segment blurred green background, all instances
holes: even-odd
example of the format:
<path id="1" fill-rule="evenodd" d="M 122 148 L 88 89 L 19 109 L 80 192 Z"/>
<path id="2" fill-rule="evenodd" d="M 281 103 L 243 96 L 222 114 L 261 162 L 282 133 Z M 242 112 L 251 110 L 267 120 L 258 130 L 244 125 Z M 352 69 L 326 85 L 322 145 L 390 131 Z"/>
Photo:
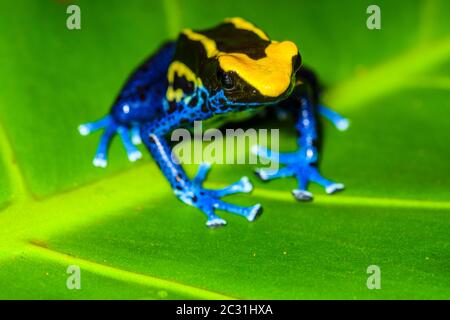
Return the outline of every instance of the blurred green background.
<path id="1" fill-rule="evenodd" d="M 319 298 L 407 299 L 426 298 L 450 298 L 450 215 L 450 30 L 449 20 L 450 2 L 445 0 L 377 1 L 381 9 L 381 30 L 368 30 L 366 9 L 373 1 L 278 0 L 214 1 L 192 0 L 109 1 L 17 0 L 0 2 L 0 205 L 0 298 L 76 299 L 123 298 L 127 299 L 226 298 L 276 299 Z M 180 28 L 208 28 L 231 16 L 241 16 L 257 24 L 274 39 L 296 41 L 306 65 L 316 70 L 326 87 L 325 102 L 352 120 L 350 131 L 341 134 L 325 122 L 321 169 L 326 176 L 345 183 L 347 188 L 343 193 L 329 197 L 319 187 L 311 186 L 316 201 L 308 204 L 296 203 L 289 192 L 297 183 L 291 178 L 263 184 L 253 178 L 255 189 L 252 195 L 231 196 L 229 202 L 244 204 L 263 203 L 265 212 L 259 221 L 250 223 L 226 213 L 220 213 L 230 224 L 219 230 L 209 230 L 203 226 L 204 218 L 200 212 L 178 201 L 150 157 L 136 164 L 129 164 L 119 142 L 114 140 L 110 154 L 110 166 L 105 170 L 94 168 L 91 164 L 99 136 L 80 137 L 76 129 L 79 123 L 96 119 L 105 114 L 129 73 L 166 39 L 175 37 Z M 208 181 L 211 187 L 228 184 L 251 172 L 253 167 L 240 165 L 215 165 Z M 73 264 L 81 266 L 82 290 L 68 290 L 66 268 Z M 381 267 L 382 290 L 368 290 L 366 268 L 373 264 Z M 68 30 L 66 8 L 71 3 L 81 7 L 81 30 Z M 292 125 L 282 124 L 282 150 L 293 150 L 296 142 Z M 261 127 L 281 125 L 262 122 Z"/>

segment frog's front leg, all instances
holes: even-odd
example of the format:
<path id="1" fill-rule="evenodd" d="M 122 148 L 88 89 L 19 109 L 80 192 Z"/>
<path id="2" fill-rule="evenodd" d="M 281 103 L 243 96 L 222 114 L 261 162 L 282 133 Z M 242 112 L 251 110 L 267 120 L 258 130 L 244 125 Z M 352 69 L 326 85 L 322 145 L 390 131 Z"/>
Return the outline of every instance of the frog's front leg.
<path id="1" fill-rule="evenodd" d="M 222 201 L 220 198 L 224 196 L 236 193 L 249 193 L 252 189 L 252 185 L 246 176 L 237 182 L 225 188 L 218 190 L 213 190 L 205 189 L 202 185 L 210 168 L 209 164 L 201 164 L 195 178 L 190 180 L 179 163 L 174 159 L 175 155 L 171 152 L 170 148 L 165 139 L 162 135 L 154 134 L 150 126 L 146 126 L 141 129 L 141 138 L 169 182 L 176 196 L 181 200 L 187 204 L 198 208 L 206 214 L 207 218 L 206 226 L 211 227 L 218 227 L 226 224 L 225 220 L 216 215 L 215 211 L 220 210 L 227 211 L 244 217 L 249 221 L 254 221 L 262 212 L 262 206 L 258 204 L 248 207 L 239 206 Z"/>
<path id="2" fill-rule="evenodd" d="M 298 188 L 291 191 L 297 200 L 306 201 L 312 200 L 313 196 L 307 189 L 309 182 L 314 182 L 324 187 L 328 194 L 344 189 L 344 185 L 327 179 L 322 176 L 317 168 L 318 152 L 316 144 L 318 138 L 315 114 L 312 103 L 308 97 L 305 95 L 300 98 L 294 100 L 294 103 L 299 103 L 298 118 L 296 126 L 299 136 L 298 140 L 299 150 L 295 152 L 277 154 L 265 148 L 257 146 L 252 151 L 262 157 L 277 161 L 285 166 L 277 170 L 257 169 L 256 174 L 263 180 L 270 180 L 276 178 L 292 176 L 297 177 Z"/>

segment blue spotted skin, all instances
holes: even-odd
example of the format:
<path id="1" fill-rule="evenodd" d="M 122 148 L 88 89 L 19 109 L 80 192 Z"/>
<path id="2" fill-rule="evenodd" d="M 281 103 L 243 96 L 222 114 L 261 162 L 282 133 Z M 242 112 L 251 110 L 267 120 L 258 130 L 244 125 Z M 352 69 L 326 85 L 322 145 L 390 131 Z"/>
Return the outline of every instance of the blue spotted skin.
<path id="1" fill-rule="evenodd" d="M 348 125 L 347 120 L 329 109 L 318 104 L 318 87 L 313 73 L 303 68 L 296 71 L 293 81 L 298 80 L 282 95 L 276 98 L 245 96 L 245 99 L 234 99 L 215 81 L 205 82 L 204 78 L 201 86 L 190 83 L 186 78 L 174 80 L 173 84 L 169 84 L 168 70 L 172 62 L 180 60 L 177 49 L 182 43 L 182 48 L 187 51 L 180 39 L 176 42 L 168 42 L 133 73 L 119 94 L 108 115 L 98 121 L 84 124 L 79 127 L 80 134 L 86 135 L 96 130 L 104 129 L 94 160 L 94 165 L 102 167 L 107 166 L 107 151 L 112 138 L 118 133 L 130 161 L 135 161 L 142 156 L 136 145 L 143 142 L 172 187 L 176 196 L 182 201 L 203 211 L 207 218 L 206 226 L 215 227 L 225 225 L 226 221 L 216 215 L 216 210 L 226 211 L 245 217 L 249 222 L 254 220 L 263 212 L 260 203 L 247 207 L 239 206 L 222 201 L 221 197 L 236 193 L 249 193 L 253 188 L 247 176 L 221 190 L 209 190 L 201 187 L 210 168 L 208 164 L 201 164 L 194 179 L 189 179 L 180 164 L 173 161 L 171 150 L 165 138 L 173 129 L 191 124 L 195 121 L 209 119 L 215 115 L 250 110 L 260 110 L 260 106 L 275 106 L 283 108 L 297 119 L 296 126 L 299 150 L 295 152 L 278 154 L 259 146 L 254 147 L 253 151 L 260 156 L 279 161 L 284 166 L 275 172 L 265 169 L 257 169 L 256 173 L 263 180 L 292 176 L 296 177 L 299 187 L 291 192 L 299 200 L 312 200 L 312 194 L 307 191 L 308 183 L 312 181 L 324 187 L 328 194 L 345 188 L 342 184 L 333 182 L 322 177 L 317 168 L 318 152 L 317 147 L 318 135 L 316 119 L 316 112 L 321 114 L 343 131 Z M 183 90 L 183 97 L 178 100 L 168 100 L 166 93 L 169 85 L 178 86 Z M 206 79 L 216 79 L 208 74 Z M 248 88 L 245 82 L 242 87 Z M 201 66 L 208 65 L 205 61 Z"/>

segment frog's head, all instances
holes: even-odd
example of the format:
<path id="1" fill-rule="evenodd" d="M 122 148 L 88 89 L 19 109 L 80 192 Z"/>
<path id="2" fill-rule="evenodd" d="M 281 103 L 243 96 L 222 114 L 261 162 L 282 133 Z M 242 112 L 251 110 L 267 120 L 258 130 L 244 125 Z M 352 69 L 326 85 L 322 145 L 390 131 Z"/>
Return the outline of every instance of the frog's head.
<path id="1" fill-rule="evenodd" d="M 295 74 L 301 63 L 301 59 L 296 45 L 292 42 L 288 41 L 282 42 L 271 42 L 257 48 L 253 47 L 247 51 L 243 48 L 240 52 L 232 53 L 223 53 L 217 56 L 216 73 L 216 80 L 215 84 L 218 90 L 222 90 L 226 98 L 228 104 L 247 104 L 251 105 L 256 104 L 264 104 L 277 102 L 284 99 L 289 96 L 295 84 Z M 251 53 L 256 51 L 261 57 L 252 57 Z"/>
<path id="2" fill-rule="evenodd" d="M 217 104 L 227 106 L 227 111 L 234 106 L 239 107 L 263 105 L 277 102 L 283 100 L 291 93 L 296 81 L 295 74 L 301 64 L 301 58 L 297 47 L 293 42 L 287 41 L 279 42 L 271 41 L 265 33 L 252 24 L 240 18 L 231 18 L 214 28 L 201 31 L 184 30 L 180 36 L 176 59 L 182 59 L 190 67 L 207 91 Z M 194 56 L 191 52 L 197 52 Z"/>

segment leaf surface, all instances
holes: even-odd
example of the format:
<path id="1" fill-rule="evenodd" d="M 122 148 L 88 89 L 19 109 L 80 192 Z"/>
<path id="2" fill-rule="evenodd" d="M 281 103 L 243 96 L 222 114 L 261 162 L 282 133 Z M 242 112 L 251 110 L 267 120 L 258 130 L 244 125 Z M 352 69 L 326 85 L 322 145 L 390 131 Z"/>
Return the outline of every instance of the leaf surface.
<path id="1" fill-rule="evenodd" d="M 406 6 L 401 2 L 379 1 L 382 12 L 382 30 L 370 31 L 365 27 L 367 1 L 219 1 L 186 0 L 107 2 L 77 1 L 82 13 L 82 30 L 70 31 L 65 28 L 66 4 L 61 1 L 34 2 L 20 0 L 2 3 L 0 9 L 0 58 L 2 69 L 0 76 L 0 204 L 0 276 L 1 298 L 137 298 L 160 299 L 195 298 L 213 299 L 238 298 L 449 298 L 450 238 L 450 171 L 448 133 L 450 126 L 450 31 L 446 16 L 450 8 L 447 1 L 412 1 Z M 209 27 L 230 16 L 243 16 L 259 25 L 277 40 L 290 39 L 297 43 L 306 64 L 317 70 L 327 87 L 324 98 L 327 104 L 350 118 L 352 123 L 350 130 L 341 134 L 324 122 L 321 170 L 325 176 L 346 183 L 347 190 L 329 197 L 317 186 L 310 186 L 316 201 L 308 204 L 296 203 L 289 192 L 297 185 L 292 178 L 264 183 L 252 179 L 256 188 L 252 195 L 231 196 L 227 201 L 243 204 L 263 203 L 265 212 L 257 222 L 251 223 L 226 213 L 220 213 L 230 224 L 217 231 L 203 227 L 204 217 L 196 209 L 185 206 L 174 197 L 166 181 L 150 157 L 138 164 L 129 165 L 118 141 L 112 144 L 110 167 L 103 171 L 90 165 L 99 136 L 80 137 L 76 130 L 78 124 L 104 115 L 131 70 L 166 39 L 183 27 L 200 28 Z M 206 185 L 216 188 L 251 174 L 252 166 L 236 165 L 215 165 Z M 281 150 L 294 150 L 295 138 L 292 123 L 261 122 L 258 127 L 281 128 Z M 82 271 L 82 290 L 66 289 L 67 265 L 79 265 Z M 382 290 L 368 290 L 366 268 L 374 263 L 382 269 Z M 196 166 L 187 166 L 191 175 Z"/>

